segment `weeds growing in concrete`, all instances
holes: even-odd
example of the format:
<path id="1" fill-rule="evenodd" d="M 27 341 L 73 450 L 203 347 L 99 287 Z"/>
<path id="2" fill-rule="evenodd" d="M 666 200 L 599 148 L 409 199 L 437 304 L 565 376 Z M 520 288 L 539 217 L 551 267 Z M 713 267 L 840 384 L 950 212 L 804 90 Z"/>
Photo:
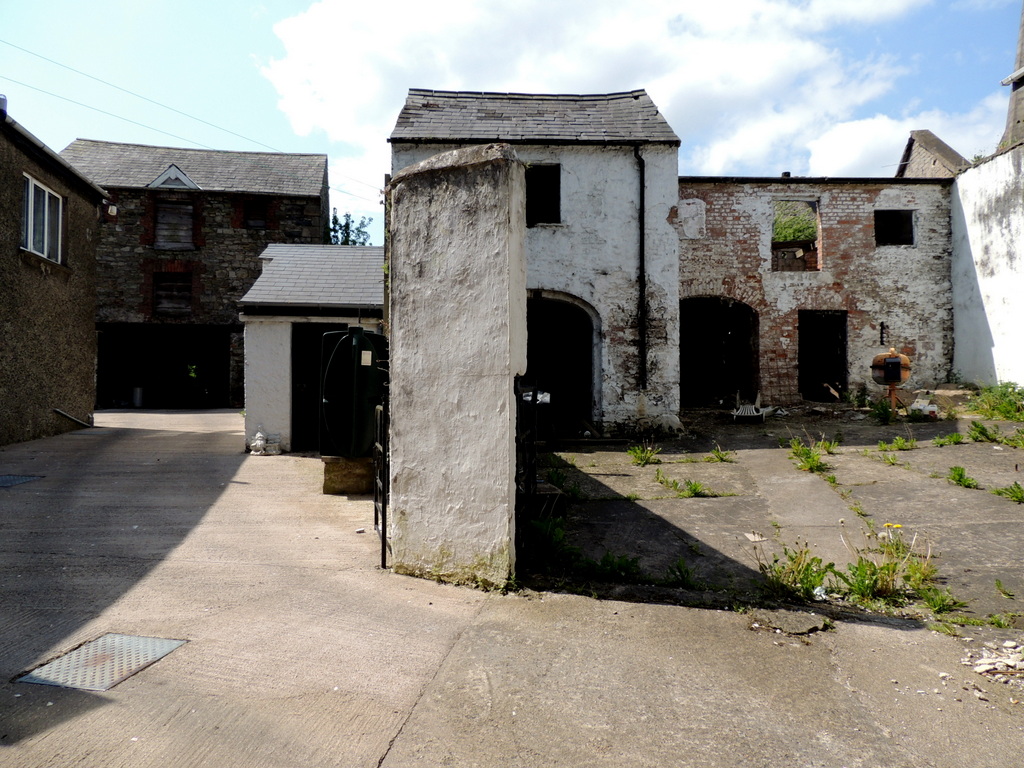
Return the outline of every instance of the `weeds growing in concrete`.
<path id="1" fill-rule="evenodd" d="M 964 467 L 960 466 L 951 467 L 947 476 L 948 481 L 956 485 L 969 489 L 978 489 L 981 487 L 976 480 L 968 476 Z"/>
<path id="2" fill-rule="evenodd" d="M 1015 596 L 1013 592 L 1007 589 L 1003 584 L 1000 579 L 995 579 L 995 587 L 997 591 L 1002 597 L 1009 599 L 1014 599 Z"/>
<path id="3" fill-rule="evenodd" d="M 735 463 L 735 452 L 722 450 L 720 445 L 716 444 L 715 448 L 711 450 L 709 456 L 705 457 L 704 461 L 709 462 Z"/>
<path id="4" fill-rule="evenodd" d="M 894 422 L 896 418 L 896 414 L 887 398 L 881 398 L 872 404 L 871 409 L 873 418 L 881 425 L 888 425 Z"/>
<path id="5" fill-rule="evenodd" d="M 686 479 L 681 482 L 675 479 L 669 478 L 659 468 L 656 472 L 656 480 L 662 485 L 675 493 L 677 498 L 715 498 L 725 496 L 730 496 L 736 494 L 726 494 L 717 492 L 700 482 Z"/>
<path id="6" fill-rule="evenodd" d="M 807 445 L 800 437 L 793 437 L 790 442 L 790 458 L 796 461 L 797 469 L 814 473 L 823 473 L 832 468 L 823 460 L 821 451 L 814 445 Z"/>
<path id="7" fill-rule="evenodd" d="M 999 428 L 997 426 L 989 427 L 978 421 L 972 421 L 968 431 L 968 437 L 975 442 L 988 442 L 997 443 L 1001 442 L 1002 438 Z"/>
<path id="8" fill-rule="evenodd" d="M 913 438 L 907 439 L 901 436 L 893 437 L 892 442 L 888 443 L 879 440 L 878 447 L 878 451 L 907 451 L 917 449 L 917 440 Z"/>
<path id="9" fill-rule="evenodd" d="M 974 396 L 969 405 L 970 409 L 984 418 L 1014 421 L 1024 421 L 1024 388 L 1013 382 L 1005 382 L 995 386 L 984 388 Z"/>
<path id="10" fill-rule="evenodd" d="M 821 558 L 812 554 L 809 544 L 805 542 L 791 549 L 784 544 L 782 548 L 782 555 L 774 554 L 769 559 L 763 548 L 755 546 L 754 551 L 759 571 L 765 579 L 765 590 L 771 596 L 785 599 L 794 597 L 805 600 L 823 599 L 829 583 L 836 572 L 834 563 L 824 563 Z"/>
<path id="11" fill-rule="evenodd" d="M 679 558 L 676 562 L 669 566 L 665 576 L 662 580 L 662 584 L 666 586 L 675 587 L 686 589 L 698 589 L 704 586 L 702 582 L 696 578 L 692 569 L 683 558 Z"/>
<path id="12" fill-rule="evenodd" d="M 662 451 L 651 443 L 643 443 L 643 444 L 628 446 L 627 453 L 631 458 L 633 465 L 642 467 L 661 463 L 661 459 L 656 456 Z"/>
<path id="13" fill-rule="evenodd" d="M 945 446 L 963 444 L 966 438 L 959 432 L 954 432 L 946 435 L 935 437 L 932 442 L 936 446 L 941 447 Z"/>
<path id="14" fill-rule="evenodd" d="M 1007 498 L 1019 504 L 1024 504 L 1024 489 L 1019 482 L 1015 482 L 1011 485 L 1003 488 L 992 489 L 990 493 Z"/>
<path id="15" fill-rule="evenodd" d="M 943 590 L 937 587 L 928 587 L 917 591 L 918 596 L 931 611 L 936 615 L 947 613 L 967 607 L 966 602 L 956 599 L 948 589 Z"/>

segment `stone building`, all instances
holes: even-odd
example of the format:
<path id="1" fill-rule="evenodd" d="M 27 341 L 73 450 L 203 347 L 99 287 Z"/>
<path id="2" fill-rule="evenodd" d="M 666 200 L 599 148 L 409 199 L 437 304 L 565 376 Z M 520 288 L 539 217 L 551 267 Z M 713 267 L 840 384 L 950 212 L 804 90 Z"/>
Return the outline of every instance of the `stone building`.
<path id="1" fill-rule="evenodd" d="M 76 140 L 61 153 L 63 158 L 109 192 L 114 206 L 102 225 L 97 253 L 98 406 L 103 407 L 240 407 L 243 403 L 243 334 L 237 304 L 259 275 L 259 255 L 270 243 L 325 243 L 329 226 L 326 155 L 212 151 Z"/>
<path id="2" fill-rule="evenodd" d="M 67 416 L 89 423 L 95 400 L 95 267 L 97 232 L 105 193 L 67 163 L 7 114 L 5 97 L 0 97 L 0 288 L 3 294 L 0 311 L 0 445 L 57 434 L 82 426 Z"/>
<path id="3" fill-rule="evenodd" d="M 393 173 L 449 149 L 500 142 L 511 145 L 526 168 L 526 229 L 528 357 L 527 378 L 551 394 L 551 429 L 566 436 L 594 432 L 596 423 L 613 428 L 641 423 L 656 425 L 671 421 L 678 409 L 678 240 L 667 218 L 676 202 L 677 154 L 679 140 L 644 90 L 598 95 L 544 95 L 450 92 L 411 89 L 391 136 Z"/>

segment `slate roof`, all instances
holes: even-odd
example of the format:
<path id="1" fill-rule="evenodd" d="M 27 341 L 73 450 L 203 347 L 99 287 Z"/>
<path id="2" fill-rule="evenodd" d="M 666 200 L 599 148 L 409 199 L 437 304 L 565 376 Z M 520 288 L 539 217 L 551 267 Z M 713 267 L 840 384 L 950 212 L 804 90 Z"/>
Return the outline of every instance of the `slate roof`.
<path id="1" fill-rule="evenodd" d="M 108 197 L 108 193 L 40 140 L 10 116 L 4 107 L 0 106 L 0 129 L 20 145 L 21 149 L 38 162 L 66 180 L 79 186 L 90 196 L 102 200 Z"/>
<path id="2" fill-rule="evenodd" d="M 98 185 L 108 188 L 145 188 L 173 163 L 203 190 L 210 191 L 317 197 L 322 195 L 328 156 L 317 154 L 293 154 L 262 152 L 242 152 L 175 148 L 77 139 L 60 153 L 61 157 Z"/>
<path id="3" fill-rule="evenodd" d="M 262 273 L 240 302 L 243 306 L 268 305 L 299 307 L 319 307 L 382 308 L 384 298 L 384 249 L 380 246 L 351 246 L 329 245 L 273 244 L 267 247 L 260 257 L 264 259 Z"/>
<path id="4" fill-rule="evenodd" d="M 414 142 L 491 142 L 563 144 L 631 144 L 639 142 L 680 145 L 679 139 L 644 90 L 608 94 L 564 95 L 440 91 L 411 89 L 389 140 L 393 143 Z"/>

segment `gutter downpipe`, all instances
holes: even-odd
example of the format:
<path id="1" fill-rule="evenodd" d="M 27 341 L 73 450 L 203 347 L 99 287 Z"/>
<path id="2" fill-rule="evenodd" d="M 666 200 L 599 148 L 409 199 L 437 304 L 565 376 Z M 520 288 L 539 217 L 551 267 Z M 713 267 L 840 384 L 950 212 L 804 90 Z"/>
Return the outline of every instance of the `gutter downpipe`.
<path id="1" fill-rule="evenodd" d="M 646 297 L 647 287 L 646 260 L 646 204 L 645 199 L 646 177 L 646 165 L 641 153 L 641 145 L 637 144 L 634 148 L 634 156 L 637 162 L 639 179 L 638 242 L 638 285 L 637 308 L 638 343 L 638 375 L 640 390 L 648 389 L 648 309 Z"/>

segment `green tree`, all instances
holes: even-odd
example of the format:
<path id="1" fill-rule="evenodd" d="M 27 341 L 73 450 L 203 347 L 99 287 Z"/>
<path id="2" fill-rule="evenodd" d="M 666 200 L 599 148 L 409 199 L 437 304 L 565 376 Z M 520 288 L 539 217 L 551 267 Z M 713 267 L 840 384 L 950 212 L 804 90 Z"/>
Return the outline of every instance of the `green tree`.
<path id="1" fill-rule="evenodd" d="M 354 221 L 352 215 L 347 211 L 339 218 L 338 209 L 334 207 L 330 228 L 331 243 L 338 245 L 352 245 L 363 246 L 370 245 L 370 235 L 367 229 L 372 222 L 373 218 L 361 217 L 358 223 Z"/>
<path id="2" fill-rule="evenodd" d="M 815 203 L 801 201 L 781 200 L 774 203 L 773 242 L 787 242 L 813 240 L 817 240 L 817 215 Z"/>

